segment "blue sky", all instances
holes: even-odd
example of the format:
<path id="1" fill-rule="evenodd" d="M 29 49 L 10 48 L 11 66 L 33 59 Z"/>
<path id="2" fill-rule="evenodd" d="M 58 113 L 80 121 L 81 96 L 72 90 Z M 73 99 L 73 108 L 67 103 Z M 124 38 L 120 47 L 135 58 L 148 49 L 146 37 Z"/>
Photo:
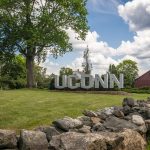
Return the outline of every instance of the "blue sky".
<path id="1" fill-rule="evenodd" d="M 120 61 L 127 59 L 131 59 L 137 62 L 139 67 L 139 74 L 141 74 L 148 70 L 149 70 L 149 66 L 150 60 L 149 58 L 150 54 L 150 38 L 149 40 L 150 32 L 150 21 L 148 21 L 150 16 L 150 0 L 129 0 L 131 1 L 125 0 L 88 0 L 87 7 L 89 13 L 88 18 L 90 29 L 88 33 L 87 38 L 84 42 L 80 40 L 78 42 L 75 38 L 75 33 L 72 31 L 67 31 L 70 37 L 70 41 L 73 45 L 73 52 L 66 53 L 63 57 L 58 57 L 58 59 L 54 59 L 49 55 L 46 62 L 42 65 L 47 68 L 48 75 L 49 74 L 53 73 L 58 74 L 60 68 L 64 66 L 65 67 L 69 67 L 75 70 L 79 69 L 82 70 L 82 65 L 83 59 L 82 61 L 83 52 L 87 45 L 89 46 L 91 54 L 91 61 L 93 64 L 93 73 L 99 73 L 101 74 L 106 72 L 108 68 L 109 64 L 113 63 L 117 65 Z"/>
<path id="2" fill-rule="evenodd" d="M 91 4 L 90 0 L 88 2 L 87 8 L 89 13 L 88 18 L 90 29 L 92 31 L 97 31 L 98 34 L 101 35 L 101 39 L 105 41 L 111 46 L 115 48 L 116 48 L 120 45 L 122 40 L 132 40 L 133 38 L 133 34 L 135 34 L 131 31 L 130 31 L 129 27 L 124 21 L 118 14 L 117 9 L 117 7 L 112 5 L 112 7 L 108 7 L 106 2 L 106 4 L 104 6 L 98 5 L 96 10 L 94 9 L 94 5 L 91 9 Z M 126 1 L 120 1 L 122 2 L 118 2 L 118 4 L 120 3 L 121 4 Z M 103 2 L 108 1 L 108 2 L 111 0 L 103 0 Z"/>

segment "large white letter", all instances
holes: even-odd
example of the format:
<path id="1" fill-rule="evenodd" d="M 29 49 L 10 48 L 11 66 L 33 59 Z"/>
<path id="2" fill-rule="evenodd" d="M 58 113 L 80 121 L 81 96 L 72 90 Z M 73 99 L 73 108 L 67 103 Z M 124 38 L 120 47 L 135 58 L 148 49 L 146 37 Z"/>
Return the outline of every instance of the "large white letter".
<path id="1" fill-rule="evenodd" d="M 89 89 L 94 87 L 94 80 L 92 76 L 92 75 L 85 74 L 81 76 L 81 88 L 85 89 Z M 86 85 L 86 81 L 85 83 L 86 79 L 87 77 L 88 79 L 88 85 Z"/>
<path id="2" fill-rule="evenodd" d="M 105 74 L 104 77 L 104 81 L 97 73 L 95 76 L 95 88 L 100 88 L 99 82 L 103 88 L 108 88 L 108 74 Z"/>
<path id="3" fill-rule="evenodd" d="M 124 88 L 124 75 L 122 74 L 120 74 L 120 78 L 119 82 L 118 80 L 114 74 L 110 74 L 110 88 L 114 88 L 114 84 L 115 84 L 119 87 L 118 88 L 122 89 L 120 88 Z"/>
<path id="4" fill-rule="evenodd" d="M 68 88 L 73 89 L 79 88 L 80 87 L 80 83 L 76 83 L 74 86 L 72 80 L 74 77 L 75 81 L 79 79 L 76 75 L 69 75 L 68 78 Z"/>
<path id="5" fill-rule="evenodd" d="M 67 76 L 65 75 L 62 76 L 62 85 L 59 84 L 59 76 L 55 75 L 55 88 L 58 89 L 62 89 L 67 87 Z"/>

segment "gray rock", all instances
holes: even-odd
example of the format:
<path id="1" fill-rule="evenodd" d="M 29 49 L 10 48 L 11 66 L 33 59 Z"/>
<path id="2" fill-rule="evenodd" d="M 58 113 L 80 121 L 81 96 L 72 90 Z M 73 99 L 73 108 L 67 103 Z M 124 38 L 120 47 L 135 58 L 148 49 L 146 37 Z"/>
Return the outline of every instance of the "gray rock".
<path id="1" fill-rule="evenodd" d="M 17 139 L 15 131 L 8 130 L 4 130 L 0 129 L 0 149 L 11 149 L 15 148 L 13 149 L 17 148 Z"/>
<path id="2" fill-rule="evenodd" d="M 147 133 L 146 132 L 146 128 L 145 125 L 141 126 L 138 126 L 131 122 L 126 120 L 115 117 L 110 117 L 105 121 L 107 122 L 104 122 L 103 126 L 107 129 L 111 131 L 119 131 L 125 128 L 130 129 L 136 130 L 137 131 L 143 134 Z"/>
<path id="3" fill-rule="evenodd" d="M 144 100 L 138 100 L 137 102 L 139 105 L 139 107 L 146 107 L 147 102 Z"/>
<path id="4" fill-rule="evenodd" d="M 50 144 L 50 149 L 59 150 L 145 150 L 146 148 L 146 143 L 145 141 L 139 133 L 135 131 L 128 129 L 126 129 L 121 132 L 117 133 L 109 132 L 99 132 L 98 134 L 94 133 L 83 134 L 79 133 L 72 132 L 64 133 L 60 135 L 56 136 L 53 137 L 49 144 Z"/>
<path id="5" fill-rule="evenodd" d="M 54 136 L 50 142 L 50 149 L 59 150 L 96 150 L 94 149 L 101 150 L 106 150 L 110 148 L 110 146 L 112 150 L 115 150 L 115 146 L 116 147 L 123 141 L 123 137 L 118 137 L 117 135 L 113 136 L 110 136 L 93 133 L 84 134 L 72 132 L 67 132 L 69 133 L 65 133 L 58 136 Z"/>
<path id="6" fill-rule="evenodd" d="M 144 124 L 145 125 L 138 126 L 136 129 L 137 133 L 138 132 L 144 137 L 147 131 L 146 125 Z"/>
<path id="7" fill-rule="evenodd" d="M 100 110 L 96 112 L 97 116 L 102 120 L 107 120 L 105 119 L 109 117 L 109 116 L 102 112 L 100 111 L 102 110 Z"/>
<path id="8" fill-rule="evenodd" d="M 117 131 L 121 130 L 125 128 L 132 129 L 136 129 L 136 125 L 128 121 L 121 119 L 120 119 L 116 117 L 110 117 L 106 120 L 107 121 L 103 123 L 105 124 L 103 124 L 105 128 L 109 129 L 113 131 Z"/>
<path id="9" fill-rule="evenodd" d="M 92 129 L 92 132 L 96 132 L 105 131 L 106 129 L 103 125 L 102 123 L 98 123 L 94 125 Z"/>
<path id="10" fill-rule="evenodd" d="M 106 114 L 108 116 L 113 115 L 114 111 L 114 107 L 107 107 L 109 108 L 104 108 L 102 111 L 102 113 Z"/>
<path id="11" fill-rule="evenodd" d="M 133 115 L 132 118 L 132 122 L 137 125 L 140 126 L 145 124 L 144 120 L 141 116 L 137 115 Z"/>
<path id="12" fill-rule="evenodd" d="M 92 126 L 92 122 L 90 117 L 86 116 L 81 116 L 76 119 L 79 119 L 82 123 L 83 124 L 87 126 Z"/>
<path id="13" fill-rule="evenodd" d="M 32 131 L 22 130 L 20 134 L 19 149 L 20 150 L 48 150 L 48 142 L 46 136 L 46 134 L 40 131 Z"/>
<path id="14" fill-rule="evenodd" d="M 130 121 L 132 118 L 132 116 L 128 115 L 129 116 L 125 116 L 124 119 L 128 121 Z"/>
<path id="15" fill-rule="evenodd" d="M 124 98 L 122 105 L 125 106 L 134 107 L 136 102 L 135 103 L 134 99 L 130 98 Z"/>
<path id="16" fill-rule="evenodd" d="M 92 117 L 97 117 L 97 115 L 94 111 L 88 110 L 84 110 L 83 113 L 85 116 Z"/>
<path id="17" fill-rule="evenodd" d="M 90 132 L 91 128 L 90 126 L 85 126 L 85 125 L 77 131 L 81 132 L 79 133 L 90 133 L 91 131 Z"/>
<path id="18" fill-rule="evenodd" d="M 34 130 L 39 131 L 40 131 L 45 133 L 48 141 L 50 141 L 52 137 L 53 136 L 58 135 L 61 133 L 54 127 L 49 126 L 45 127 L 40 127 Z"/>
<path id="19" fill-rule="evenodd" d="M 61 129 L 65 131 L 69 131 L 69 129 L 80 128 L 84 125 L 83 124 L 80 120 L 76 119 L 73 119 L 69 117 L 65 117 L 64 119 L 59 119 L 53 122 L 53 123 L 56 127 Z"/>
<path id="20" fill-rule="evenodd" d="M 124 114 L 121 110 L 117 109 L 115 109 L 113 113 L 113 115 L 119 118 L 124 118 Z"/>
<path id="21" fill-rule="evenodd" d="M 127 105 L 123 107 L 123 111 L 124 115 L 127 115 L 132 112 L 131 108 Z"/>
<path id="22" fill-rule="evenodd" d="M 146 107 L 150 108 L 150 104 L 146 104 Z"/>

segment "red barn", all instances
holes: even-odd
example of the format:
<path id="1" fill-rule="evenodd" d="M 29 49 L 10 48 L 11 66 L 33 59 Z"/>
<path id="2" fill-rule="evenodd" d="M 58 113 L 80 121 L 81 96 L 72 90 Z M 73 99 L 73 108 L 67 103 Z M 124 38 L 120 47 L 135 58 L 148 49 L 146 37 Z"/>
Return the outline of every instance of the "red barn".
<path id="1" fill-rule="evenodd" d="M 150 87 L 150 71 L 147 72 L 135 80 L 135 87 L 137 88 Z"/>

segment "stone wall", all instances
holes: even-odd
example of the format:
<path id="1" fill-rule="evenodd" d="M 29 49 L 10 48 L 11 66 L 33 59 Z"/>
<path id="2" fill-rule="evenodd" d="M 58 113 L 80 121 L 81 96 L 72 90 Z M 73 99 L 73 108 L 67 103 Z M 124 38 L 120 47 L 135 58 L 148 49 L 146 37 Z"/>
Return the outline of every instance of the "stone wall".
<path id="1" fill-rule="evenodd" d="M 136 101 L 131 98 L 124 98 L 123 102 L 121 107 L 113 107 L 102 109 L 96 111 L 92 111 L 88 110 L 83 111 L 83 115 L 75 119 L 68 117 L 54 121 L 52 126 L 39 127 L 31 131 L 27 130 L 21 130 L 18 136 L 15 131 L 9 130 L 0 130 L 0 149 L 5 149 L 10 150 L 14 149 L 25 150 L 49 150 L 47 149 L 54 150 L 146 150 L 147 141 L 150 135 L 150 97 L 147 101 L 142 100 Z"/>

